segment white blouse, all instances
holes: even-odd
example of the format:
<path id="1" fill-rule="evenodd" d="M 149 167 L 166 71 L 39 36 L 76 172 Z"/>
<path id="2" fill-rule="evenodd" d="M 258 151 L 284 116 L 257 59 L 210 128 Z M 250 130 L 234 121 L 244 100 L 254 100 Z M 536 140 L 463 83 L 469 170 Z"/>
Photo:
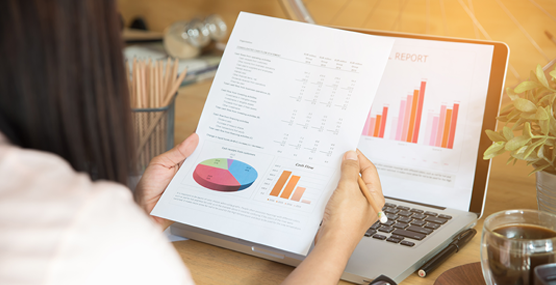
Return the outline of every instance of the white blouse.
<path id="1" fill-rule="evenodd" d="M 134 203 L 130 190 L 119 184 L 104 181 L 92 182 L 87 174 L 75 172 L 66 161 L 50 153 L 24 149 L 10 145 L 0 133 L 0 284 L 104 284 L 194 284 L 191 276 L 177 253 L 160 231 L 159 227 Z"/>

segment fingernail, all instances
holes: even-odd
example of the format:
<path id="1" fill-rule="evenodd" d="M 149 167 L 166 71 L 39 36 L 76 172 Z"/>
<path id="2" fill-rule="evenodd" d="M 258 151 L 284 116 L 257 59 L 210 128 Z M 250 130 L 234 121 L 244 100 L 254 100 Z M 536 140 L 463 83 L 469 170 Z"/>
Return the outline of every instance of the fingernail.
<path id="1" fill-rule="evenodd" d="M 351 150 L 347 152 L 345 158 L 347 159 L 354 160 L 358 160 L 357 153 L 355 151 L 351 151 Z"/>

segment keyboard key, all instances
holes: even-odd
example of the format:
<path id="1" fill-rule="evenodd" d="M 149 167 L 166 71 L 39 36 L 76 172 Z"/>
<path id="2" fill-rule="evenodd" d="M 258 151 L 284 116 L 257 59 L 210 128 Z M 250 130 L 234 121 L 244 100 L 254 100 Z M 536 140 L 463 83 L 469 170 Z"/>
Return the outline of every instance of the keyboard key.
<path id="1" fill-rule="evenodd" d="M 426 222 L 421 220 L 413 220 L 411 223 L 411 225 L 420 226 L 422 226 L 426 224 Z"/>
<path id="2" fill-rule="evenodd" d="M 448 220 L 434 217 L 427 217 L 425 220 L 425 221 L 439 224 L 443 224 L 447 222 L 447 221 Z"/>
<path id="3" fill-rule="evenodd" d="M 405 217 L 400 217 L 397 221 L 405 223 L 409 223 L 413 220 L 411 218 Z"/>
<path id="4" fill-rule="evenodd" d="M 394 224 L 393 227 L 399 229 L 404 229 L 408 227 L 409 225 L 406 223 L 402 223 L 398 221 L 398 223 Z"/>
<path id="5" fill-rule="evenodd" d="M 383 235 L 377 234 L 376 233 L 373 237 L 374 239 L 385 240 L 387 237 Z"/>
<path id="6" fill-rule="evenodd" d="M 439 217 L 438 218 L 448 219 L 452 219 L 452 216 L 441 214 L 437 216 Z"/>
<path id="7" fill-rule="evenodd" d="M 402 244 L 402 245 L 411 247 L 415 245 L 415 243 L 407 241 L 401 241 L 400 244 Z"/>
<path id="8" fill-rule="evenodd" d="M 398 206 L 397 209 L 404 210 L 406 211 L 410 209 L 409 207 L 402 206 Z"/>
<path id="9" fill-rule="evenodd" d="M 393 208 L 385 208 L 387 209 L 383 210 L 385 214 L 386 213 L 395 214 L 401 211 L 401 210 Z"/>
<path id="10" fill-rule="evenodd" d="M 408 227 L 406 230 L 423 234 L 427 235 L 433 232 L 433 230 L 425 228 L 423 228 L 415 226 L 411 225 L 413 226 Z"/>
<path id="11" fill-rule="evenodd" d="M 412 216 L 413 219 L 417 219 L 421 220 L 427 217 L 427 216 L 423 214 L 418 213 L 413 215 Z"/>
<path id="12" fill-rule="evenodd" d="M 417 240 L 421 240 L 426 237 L 426 235 L 414 232 L 398 229 L 393 232 L 394 235 L 404 236 L 403 237 L 414 239 Z"/>
<path id="13" fill-rule="evenodd" d="M 401 211 L 398 214 L 398 215 L 406 217 L 408 217 L 412 215 L 412 212 L 405 210 Z"/>
<path id="14" fill-rule="evenodd" d="M 391 237 L 387 239 L 388 242 L 397 243 L 398 243 L 402 240 L 394 238 Z"/>
<path id="15" fill-rule="evenodd" d="M 382 226 L 382 227 L 378 229 L 378 231 L 388 233 L 392 232 L 394 229 L 393 227 L 387 226 Z"/>
<path id="16" fill-rule="evenodd" d="M 389 220 L 397 220 L 399 216 L 395 214 L 389 214 L 387 213 L 385 214 Z"/>
<path id="17" fill-rule="evenodd" d="M 386 203 L 383 205 L 386 207 L 392 208 L 396 208 L 398 206 L 396 204 Z"/>
<path id="18" fill-rule="evenodd" d="M 416 213 L 422 214 L 424 211 L 419 209 L 415 209 L 413 208 L 409 211 Z"/>
<path id="19" fill-rule="evenodd" d="M 431 216 L 437 216 L 438 214 L 433 212 L 427 211 L 423 214 Z"/>
<path id="20" fill-rule="evenodd" d="M 440 226 L 439 224 L 431 223 L 427 223 L 425 226 L 425 228 L 433 229 L 434 230 L 439 228 Z"/>
<path id="21" fill-rule="evenodd" d="M 377 231 L 369 229 L 365 234 L 365 236 L 369 237 L 377 233 L 375 232 Z"/>
<path id="22" fill-rule="evenodd" d="M 383 223 L 382 222 L 382 226 L 391 226 L 396 222 L 393 220 L 388 220 L 387 222 Z"/>
<path id="23" fill-rule="evenodd" d="M 375 230 L 377 230 L 381 225 L 379 221 L 375 222 L 370 228 L 370 229 Z"/>
<path id="24" fill-rule="evenodd" d="M 400 239 L 398 240 L 402 240 L 405 238 L 402 236 L 392 234 L 391 237 L 391 238 Z"/>

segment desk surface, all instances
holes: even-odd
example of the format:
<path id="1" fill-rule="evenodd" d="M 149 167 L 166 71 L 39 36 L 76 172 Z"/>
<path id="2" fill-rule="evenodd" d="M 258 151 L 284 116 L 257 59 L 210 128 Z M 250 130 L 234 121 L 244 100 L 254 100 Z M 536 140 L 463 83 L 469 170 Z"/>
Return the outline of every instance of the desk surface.
<path id="1" fill-rule="evenodd" d="M 292 267 L 194 241 L 190 240 L 173 243 L 177 249 L 197 284 L 278 284 L 294 269 Z M 535 176 L 526 176 L 532 169 L 523 163 L 519 163 L 513 166 L 504 165 L 508 155 L 493 159 L 484 214 L 476 226 L 478 233 L 469 244 L 464 247 L 460 252 L 454 255 L 426 278 L 421 278 L 413 274 L 400 284 L 433 284 L 437 277 L 446 270 L 461 265 L 480 261 L 480 255 L 479 246 L 484 218 L 491 214 L 505 209 L 528 208 L 533 209 L 537 208 L 536 201 Z M 176 115 L 175 136 L 176 142 L 180 142 L 195 130 L 210 86 L 210 82 L 205 82 L 195 85 L 181 88 L 176 103 Z M 340 280 L 340 284 L 352 284 Z"/>

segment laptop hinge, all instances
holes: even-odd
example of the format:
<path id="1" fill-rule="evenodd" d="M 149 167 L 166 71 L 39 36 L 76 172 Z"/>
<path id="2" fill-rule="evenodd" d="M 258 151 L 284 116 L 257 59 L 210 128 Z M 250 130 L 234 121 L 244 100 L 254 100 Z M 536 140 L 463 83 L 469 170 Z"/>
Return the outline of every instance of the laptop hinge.
<path id="1" fill-rule="evenodd" d="M 389 199 L 403 202 L 407 203 L 416 204 L 416 205 L 428 207 L 440 210 L 445 210 L 446 208 L 447 207 L 442 207 L 428 204 L 416 202 L 415 201 L 411 201 L 402 199 L 390 197 L 388 196 L 384 196 L 384 197 Z"/>

